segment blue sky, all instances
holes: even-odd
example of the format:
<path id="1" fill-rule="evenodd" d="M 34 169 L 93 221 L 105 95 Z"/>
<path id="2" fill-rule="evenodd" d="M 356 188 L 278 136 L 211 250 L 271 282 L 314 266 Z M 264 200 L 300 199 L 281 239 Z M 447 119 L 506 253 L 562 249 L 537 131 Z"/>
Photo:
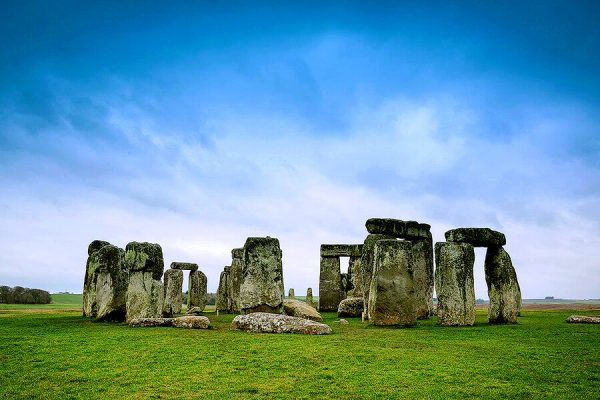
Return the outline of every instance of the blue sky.
<path id="1" fill-rule="evenodd" d="M 228 2 L 174 5 L 170 2 L 88 2 L 10 2 L 0 13 L 0 284 L 81 291 L 88 242 L 98 237 L 124 247 L 129 240 L 161 243 L 167 261 L 196 261 L 209 277 L 209 289 L 215 290 L 222 267 L 230 262 L 230 249 L 241 246 L 247 236 L 278 236 L 284 253 L 284 283 L 298 292 L 317 287 L 320 243 L 361 243 L 366 234 L 364 223 L 368 217 L 390 217 L 430 222 L 435 241 L 442 241 L 445 230 L 461 226 L 487 226 L 505 232 L 525 297 L 600 298 L 600 31 L 598 2 L 485 2 L 439 3 L 331 2 L 325 7 L 316 2 L 299 4 Z M 483 273 L 484 252 L 478 251 L 475 269 L 477 297 L 487 297 Z"/>

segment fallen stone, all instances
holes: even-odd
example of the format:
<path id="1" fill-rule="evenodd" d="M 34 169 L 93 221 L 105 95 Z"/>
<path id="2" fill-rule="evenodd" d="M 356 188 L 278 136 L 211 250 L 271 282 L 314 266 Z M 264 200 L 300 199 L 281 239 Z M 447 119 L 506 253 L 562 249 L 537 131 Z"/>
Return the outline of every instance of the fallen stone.
<path id="1" fill-rule="evenodd" d="M 412 242 L 392 239 L 378 241 L 375 246 L 375 265 L 372 278 L 367 312 L 369 320 L 373 325 L 387 325 L 412 326 L 416 324 L 416 310 L 412 263 Z"/>
<path id="2" fill-rule="evenodd" d="M 171 269 L 178 270 L 185 270 L 196 271 L 199 269 L 198 265 L 194 263 L 180 262 L 172 262 L 170 266 Z"/>
<path id="3" fill-rule="evenodd" d="M 360 257 L 362 253 L 362 244 L 322 244 L 320 247 L 320 255 L 323 257 Z"/>
<path id="4" fill-rule="evenodd" d="M 340 325 L 348 325 L 349 323 L 348 321 L 344 319 L 340 319 L 340 320 L 336 322 L 340 323 Z"/>
<path id="5" fill-rule="evenodd" d="M 362 313 L 364 310 L 364 299 L 361 297 L 351 297 L 341 301 L 338 308 L 337 313 L 338 317 L 361 317 Z"/>
<path id="6" fill-rule="evenodd" d="M 146 272 L 140 271 L 130 273 L 126 296 L 126 321 L 129 322 L 134 319 L 139 318 L 161 318 L 163 309 L 164 296 L 163 283 L 159 280 L 153 278 L 153 272 L 149 271 Z"/>
<path id="7" fill-rule="evenodd" d="M 301 318 L 278 314 L 259 312 L 249 314 L 236 316 L 232 323 L 232 328 L 250 332 L 261 333 L 288 333 L 311 334 L 315 335 L 324 334 L 329 334 L 332 332 L 331 328 L 327 325 L 313 321 Z"/>
<path id="8" fill-rule="evenodd" d="M 436 262 L 435 285 L 437 297 L 437 306 L 438 324 L 448 326 L 474 325 L 475 319 L 475 299 L 473 269 L 475 256 L 473 246 L 468 243 L 438 242 L 435 246 L 435 258 Z"/>
<path id="9" fill-rule="evenodd" d="M 600 316 L 588 316 L 570 315 L 566 320 L 567 323 L 581 323 L 592 324 L 596 324 L 600 323 Z"/>
<path id="10" fill-rule="evenodd" d="M 489 247 L 486 252 L 485 265 L 485 277 L 488 289 L 488 294 L 490 301 L 488 311 L 488 319 L 490 323 L 517 323 L 517 316 L 519 315 L 522 301 L 520 287 L 518 282 L 516 273 L 509 255 L 502 247 Z"/>
<path id="11" fill-rule="evenodd" d="M 173 326 L 173 318 L 135 318 L 129 321 L 129 326 L 134 327 L 169 327 Z"/>
<path id="12" fill-rule="evenodd" d="M 182 307 L 182 295 L 183 271 L 178 269 L 173 269 L 171 268 L 164 272 L 164 293 L 163 316 L 168 317 L 181 313 Z"/>
<path id="13" fill-rule="evenodd" d="M 301 301 L 293 299 L 284 299 L 283 303 L 284 313 L 287 315 L 301 318 L 308 319 L 319 322 L 322 321 L 322 317 L 316 309 Z"/>
<path id="14" fill-rule="evenodd" d="M 187 310 L 186 315 L 200 315 L 203 313 L 203 309 L 202 309 L 199 307 L 191 307 L 191 308 Z"/>
<path id="15" fill-rule="evenodd" d="M 311 307 L 316 308 L 316 304 L 314 302 L 313 297 L 312 288 L 308 288 L 305 300 L 306 304 L 310 306 Z"/>
<path id="16" fill-rule="evenodd" d="M 319 311 L 333 311 L 337 310 L 339 303 L 345 296 L 340 269 L 340 261 L 338 257 L 320 257 L 320 264 L 319 289 Z"/>
<path id="17" fill-rule="evenodd" d="M 90 263 L 96 271 L 97 275 L 95 300 L 96 302 L 96 319 L 100 321 L 104 320 L 109 321 L 124 321 L 126 313 L 126 295 L 129 275 L 124 264 L 124 250 L 112 245 L 106 245 L 90 256 Z"/>
<path id="18" fill-rule="evenodd" d="M 208 318 L 204 316 L 195 316 L 190 315 L 178 317 L 173 319 L 172 324 L 176 328 L 199 329 L 206 329 L 210 328 L 210 322 Z"/>
<path id="19" fill-rule="evenodd" d="M 506 243 L 506 239 L 504 234 L 488 228 L 458 228 L 447 231 L 445 234 L 446 241 L 451 242 L 459 242 L 468 243 L 475 247 L 503 247 Z"/>
<path id="20" fill-rule="evenodd" d="M 375 246 L 378 240 L 395 239 L 394 236 L 379 234 L 369 234 L 364 240 L 362 256 L 360 262 L 362 281 L 362 291 L 366 311 L 368 307 L 369 293 L 375 260 Z"/>
<path id="21" fill-rule="evenodd" d="M 283 309 L 284 288 L 282 262 L 282 253 L 278 239 L 269 237 L 250 237 L 245 241 L 243 259 L 243 281 L 240 290 L 240 300 L 241 312 L 245 314 L 257 312 L 282 313 Z"/>
<path id="22" fill-rule="evenodd" d="M 125 251 L 125 263 L 128 270 L 132 272 L 152 272 L 153 279 L 157 280 L 161 280 L 164 269 L 164 262 L 162 249 L 160 245 L 146 242 L 131 242 L 127 244 Z"/>
<path id="23" fill-rule="evenodd" d="M 396 219 L 384 218 L 372 218 L 367 220 L 366 225 L 367 231 L 371 234 L 379 234 L 393 236 L 394 238 L 411 239 L 426 239 L 430 237 L 430 225 L 413 221 L 405 221 Z"/>
<path id="24" fill-rule="evenodd" d="M 434 267 L 434 259 L 433 244 L 431 239 L 413 240 L 413 271 L 415 295 L 415 302 L 417 319 L 425 319 L 433 315 Z"/>
<path id="25" fill-rule="evenodd" d="M 198 307 L 203 311 L 207 303 L 207 277 L 202 271 L 198 270 L 196 271 L 190 271 L 189 275 L 188 284 L 188 299 L 187 306 L 189 310 L 194 307 Z"/>

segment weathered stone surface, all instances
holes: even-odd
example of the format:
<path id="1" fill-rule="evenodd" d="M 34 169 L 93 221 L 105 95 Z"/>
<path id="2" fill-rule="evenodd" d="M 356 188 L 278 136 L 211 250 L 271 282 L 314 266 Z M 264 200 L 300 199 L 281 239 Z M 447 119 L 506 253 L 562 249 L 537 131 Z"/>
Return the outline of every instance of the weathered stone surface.
<path id="1" fill-rule="evenodd" d="M 283 304 L 285 314 L 291 316 L 307 319 L 320 322 L 322 319 L 321 315 L 317 311 L 316 309 L 301 301 L 293 299 L 284 299 Z"/>
<path id="2" fill-rule="evenodd" d="M 145 272 L 140 271 L 130 272 L 126 298 L 126 319 L 128 322 L 136 318 L 160 318 L 162 315 L 163 304 L 164 298 L 163 285 L 161 281 L 153 279 L 153 272 L 149 271 Z"/>
<path id="3" fill-rule="evenodd" d="M 345 296 L 340 270 L 340 261 L 338 257 L 320 257 L 320 264 L 319 297 L 319 311 L 336 311 L 340 302 Z"/>
<path id="4" fill-rule="evenodd" d="M 489 247 L 486 252 L 485 265 L 485 276 L 488 289 L 488 294 L 490 301 L 488 312 L 488 318 L 490 323 L 516 323 L 521 307 L 521 293 L 516 273 L 509 255 L 502 247 Z"/>
<path id="5" fill-rule="evenodd" d="M 235 317 L 232 323 L 232 328 L 257 333 L 288 333 L 311 334 L 317 335 L 322 334 L 329 334 L 332 332 L 331 328 L 327 325 L 313 321 L 301 318 L 278 314 L 260 312 L 257 312 L 245 315 L 239 315 Z"/>
<path id="6" fill-rule="evenodd" d="M 350 257 L 349 262 L 349 271 L 351 274 L 351 280 L 352 288 L 351 292 L 353 297 L 359 297 L 363 295 L 363 284 L 361 262 L 361 257 L 360 256 L 356 257 Z"/>
<path id="7" fill-rule="evenodd" d="M 405 221 L 396 219 L 384 218 L 372 218 L 367 220 L 366 225 L 367 231 L 371 234 L 380 234 L 392 236 L 395 238 L 409 239 L 426 239 L 430 237 L 430 225 L 413 221 Z"/>
<path id="8" fill-rule="evenodd" d="M 347 325 L 350 323 L 345 319 L 341 319 L 338 321 L 340 324 L 341 325 Z"/>
<path id="9" fill-rule="evenodd" d="M 361 317 L 362 313 L 364 310 L 364 299 L 361 297 L 351 297 L 341 301 L 338 308 L 337 313 L 338 317 Z"/>
<path id="10" fill-rule="evenodd" d="M 375 262 L 369 295 L 368 310 L 369 321 L 375 325 L 390 325 L 411 326 L 416 324 L 416 307 L 412 264 L 413 244 L 409 241 L 401 241 L 392 239 L 377 241 L 375 248 Z"/>
<path id="11" fill-rule="evenodd" d="M 174 327 L 178 328 L 197 329 L 206 329 L 210 328 L 210 322 L 208 318 L 204 316 L 196 316 L 189 315 L 185 316 L 178 317 L 173 319 L 172 323 Z"/>
<path id="12" fill-rule="evenodd" d="M 230 288 L 232 300 L 232 312 L 238 313 L 241 312 L 240 301 L 240 292 L 241 286 L 243 279 L 243 248 L 237 248 L 232 250 L 232 260 L 230 272 L 229 277 Z"/>
<path id="13" fill-rule="evenodd" d="M 435 246 L 435 258 L 436 262 L 435 285 L 437 296 L 437 304 L 438 324 L 451 326 L 466 325 L 473 325 L 475 320 L 475 299 L 473 269 L 475 256 L 473 245 L 466 243 L 438 242 Z"/>
<path id="14" fill-rule="evenodd" d="M 364 240 L 362 256 L 361 257 L 360 263 L 362 282 L 362 292 L 366 310 L 368 309 L 369 293 L 375 260 L 375 244 L 380 240 L 395 239 L 394 236 L 379 234 L 369 234 Z"/>
<path id="15" fill-rule="evenodd" d="M 189 275 L 188 284 L 188 297 L 187 308 L 190 309 L 197 306 L 200 310 L 204 310 L 207 302 L 207 277 L 202 271 L 198 270 L 199 271 L 190 271 Z"/>
<path id="16" fill-rule="evenodd" d="M 129 326 L 134 327 L 169 327 L 173 326 L 173 318 L 134 318 L 129 321 Z"/>
<path id="17" fill-rule="evenodd" d="M 500 247 L 506 245 L 506 239 L 504 234 L 488 228 L 458 228 L 447 231 L 444 236 L 448 242 L 461 242 L 468 243 L 475 247 Z"/>
<path id="18" fill-rule="evenodd" d="M 229 286 L 229 270 L 225 270 L 221 272 L 219 280 L 219 284 L 216 297 L 216 309 L 220 311 L 228 312 L 229 310 L 228 298 Z"/>
<path id="19" fill-rule="evenodd" d="M 188 309 L 187 310 L 186 315 L 201 315 L 203 312 L 203 307 L 202 309 L 199 307 L 192 307 Z"/>
<path id="20" fill-rule="evenodd" d="M 599 324 L 600 322 L 600 316 L 588 316 L 570 315 L 566 320 L 567 323 L 578 323 L 595 324 Z"/>
<path id="21" fill-rule="evenodd" d="M 88 247 L 88 258 L 86 262 L 86 270 L 84 278 L 84 285 L 82 294 L 83 300 L 83 316 L 95 317 L 97 313 L 96 294 L 97 272 L 96 270 L 97 264 L 89 264 L 92 258 L 91 256 L 101 248 L 110 244 L 109 242 L 97 240 L 93 240 Z"/>
<path id="22" fill-rule="evenodd" d="M 110 244 L 109 242 L 100 240 L 93 240 L 88 247 L 88 256 L 90 256 L 94 253 L 99 250 L 103 247 Z"/>
<path id="23" fill-rule="evenodd" d="M 346 298 L 350 292 L 351 294 L 354 288 L 352 281 L 351 274 L 349 273 L 341 273 L 342 288 L 343 292 L 343 297 L 341 298 Z"/>
<path id="24" fill-rule="evenodd" d="M 243 281 L 240 290 L 240 301 L 241 311 L 245 314 L 259 312 L 281 313 L 283 309 L 284 286 L 283 279 L 282 263 L 281 259 L 282 255 L 278 239 L 267 237 L 249 237 L 244 245 L 243 268 Z"/>
<path id="25" fill-rule="evenodd" d="M 163 316 L 168 317 L 181 313 L 182 307 L 182 295 L 183 275 L 183 271 L 179 269 L 168 269 L 164 274 L 164 293 Z"/>
<path id="26" fill-rule="evenodd" d="M 434 268 L 434 259 L 432 238 L 428 239 L 417 240 L 413 241 L 413 269 L 415 296 L 416 311 L 418 319 L 424 319 L 430 317 L 433 313 Z"/>
<path id="27" fill-rule="evenodd" d="M 90 256 L 90 263 L 96 271 L 97 275 L 95 300 L 96 302 L 96 317 L 98 320 L 121 321 L 125 320 L 126 310 L 126 296 L 129 275 L 124 264 L 124 250 L 112 245 L 106 245 Z"/>
<path id="28" fill-rule="evenodd" d="M 316 308 L 317 305 L 314 303 L 313 296 L 312 288 L 308 288 L 305 300 L 306 304 L 314 308 Z"/>
<path id="29" fill-rule="evenodd" d="M 320 253 L 321 257 L 360 257 L 362 253 L 362 244 L 322 244 L 320 247 Z"/>
<path id="30" fill-rule="evenodd" d="M 164 260 L 161 246 L 157 244 L 144 242 L 131 242 L 127 244 L 125 251 L 125 261 L 126 267 L 129 271 L 134 272 L 140 271 L 147 272 L 152 272 L 153 279 L 157 280 L 161 280 L 164 269 Z"/>
<path id="31" fill-rule="evenodd" d="M 295 292 L 293 288 L 290 288 L 288 292 L 288 298 L 291 299 L 295 299 Z"/>
<path id="32" fill-rule="evenodd" d="M 172 262 L 170 266 L 171 269 L 178 270 L 186 270 L 195 271 L 199 269 L 198 265 L 194 263 L 180 262 Z"/>

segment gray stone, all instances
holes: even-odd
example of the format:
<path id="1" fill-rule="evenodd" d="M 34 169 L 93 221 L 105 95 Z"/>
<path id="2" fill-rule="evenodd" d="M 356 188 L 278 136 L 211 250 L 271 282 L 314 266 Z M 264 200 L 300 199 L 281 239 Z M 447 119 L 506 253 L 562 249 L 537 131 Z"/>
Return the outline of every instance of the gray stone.
<path id="1" fill-rule="evenodd" d="M 84 285 L 82 294 L 83 300 L 83 315 L 89 317 L 95 317 L 97 313 L 96 294 L 97 272 L 96 270 L 97 264 L 91 263 L 92 255 L 103 247 L 110 244 L 109 242 L 97 240 L 93 240 L 88 247 L 88 258 L 86 262 L 86 270 L 84 278 Z"/>
<path id="2" fill-rule="evenodd" d="M 476 247 L 500 247 L 506 245 L 506 239 L 504 234 L 487 228 L 458 228 L 447 231 L 444 236 L 448 242 L 461 242 L 468 243 Z"/>
<path id="3" fill-rule="evenodd" d="M 351 294 L 352 292 L 354 287 L 352 282 L 351 275 L 350 273 L 341 273 L 342 288 L 343 292 L 343 297 L 341 298 L 346 298 L 350 292 Z"/>
<path id="4" fill-rule="evenodd" d="M 349 262 L 349 271 L 351 274 L 352 296 L 359 297 L 363 295 L 363 284 L 361 262 L 361 257 L 359 256 L 357 257 L 350 257 Z"/>
<path id="5" fill-rule="evenodd" d="M 288 292 L 288 298 L 291 299 L 295 299 L 295 292 L 293 288 L 290 288 Z"/>
<path id="6" fill-rule="evenodd" d="M 180 262 L 172 262 L 170 266 L 171 269 L 178 270 L 186 270 L 195 271 L 199 269 L 198 265 L 194 263 Z"/>
<path id="7" fill-rule="evenodd" d="M 308 288 L 305 300 L 306 304 L 314 308 L 316 308 L 316 304 L 314 303 L 313 296 L 312 288 Z"/>
<path id="8" fill-rule="evenodd" d="M 313 321 L 301 318 L 278 314 L 260 312 L 256 312 L 245 315 L 239 315 L 235 317 L 232 323 L 232 328 L 250 332 L 261 333 L 288 333 L 311 334 L 315 335 L 324 334 L 329 334 L 332 332 L 331 328 L 327 325 Z"/>
<path id="9" fill-rule="evenodd" d="M 242 313 L 246 314 L 258 312 L 283 313 L 284 287 L 282 265 L 282 254 L 278 239 L 267 237 L 251 237 L 246 240 L 244 247 L 243 266 L 243 281 L 240 290 L 240 304 Z"/>
<path id="10" fill-rule="evenodd" d="M 475 256 L 473 246 L 468 243 L 438 242 L 435 246 L 436 271 L 435 276 L 435 287 L 437 295 L 437 304 L 438 324 L 450 326 L 473 325 L 475 321 L 475 299 L 473 269 Z"/>
<path id="11" fill-rule="evenodd" d="M 90 256 L 90 263 L 96 271 L 97 275 L 96 288 L 96 294 L 95 298 L 97 311 L 96 316 L 97 320 L 122 321 L 125 319 L 126 311 L 126 295 L 129 275 L 124 264 L 124 250 L 112 245 L 106 245 Z"/>
<path id="12" fill-rule="evenodd" d="M 288 315 L 320 322 L 322 318 L 315 308 L 312 307 L 301 301 L 293 299 L 284 299 L 283 304 L 285 314 Z"/>
<path id="13" fill-rule="evenodd" d="M 176 328 L 199 329 L 206 329 L 210 328 L 210 323 L 209 319 L 205 316 L 198 316 L 189 315 L 185 316 L 178 317 L 173 319 L 172 324 Z"/>
<path id="14" fill-rule="evenodd" d="M 361 297 L 351 297 L 341 301 L 338 308 L 337 313 L 338 317 L 361 317 L 364 310 L 364 299 Z"/>
<path id="15" fill-rule="evenodd" d="M 431 239 L 413 240 L 413 269 L 416 309 L 417 319 L 425 319 L 434 314 L 433 301 L 434 279 L 434 263 L 433 244 Z"/>
<path id="16" fill-rule="evenodd" d="M 200 315 L 203 313 L 203 309 L 202 309 L 199 307 L 192 307 L 188 309 L 187 310 L 186 315 Z"/>
<path id="17" fill-rule="evenodd" d="M 173 318 L 134 318 L 129 321 L 129 326 L 134 327 L 169 327 L 173 326 Z"/>
<path id="18" fill-rule="evenodd" d="M 320 255 L 323 257 L 360 257 L 362 253 L 362 244 L 322 244 L 320 247 Z"/>
<path id="19" fill-rule="evenodd" d="M 367 220 L 366 225 L 367 231 L 371 234 L 381 234 L 391 236 L 395 238 L 409 239 L 426 239 L 430 237 L 430 225 L 413 221 L 405 221 L 397 219 L 385 218 L 372 218 Z"/>
<path id="20" fill-rule="evenodd" d="M 340 324 L 341 325 L 347 325 L 350 323 L 345 319 L 341 319 L 338 321 Z"/>
<path id="21" fill-rule="evenodd" d="M 319 300 L 319 311 L 336 311 L 340 302 L 345 296 L 340 270 L 340 261 L 338 257 L 320 257 Z"/>
<path id="22" fill-rule="evenodd" d="M 408 241 L 391 240 L 379 240 L 375 247 L 375 262 L 369 295 L 368 310 L 369 321 L 375 325 L 388 325 L 411 326 L 416 325 L 416 306 L 412 265 L 413 243 Z"/>
<path id="23" fill-rule="evenodd" d="M 230 310 L 229 305 L 228 299 L 229 285 L 229 270 L 225 270 L 221 272 L 219 280 L 219 284 L 216 297 L 216 309 L 220 311 L 228 312 Z"/>
<path id="24" fill-rule="evenodd" d="M 204 310 L 207 302 L 207 277 L 202 271 L 198 270 L 196 271 L 190 271 L 189 275 L 188 286 L 188 297 L 187 308 L 190 309 L 197 306 L 200 310 Z"/>
<path id="25" fill-rule="evenodd" d="M 182 295 L 183 275 L 183 271 L 179 269 L 168 269 L 164 274 L 164 293 L 163 316 L 168 317 L 181 313 L 182 307 Z"/>
<path id="26" fill-rule="evenodd" d="M 160 318 L 162 314 L 164 297 L 163 286 L 162 282 L 153 278 L 154 272 L 150 271 L 135 271 L 130 273 L 126 297 L 126 321 L 130 321 L 137 318 Z"/>
<path id="27" fill-rule="evenodd" d="M 236 313 L 241 312 L 240 301 L 240 292 L 241 286 L 243 279 L 243 248 L 237 248 L 232 250 L 232 260 L 229 278 L 232 302 L 232 311 Z"/>
<path id="28" fill-rule="evenodd" d="M 566 322 L 569 323 L 578 323 L 595 324 L 599 324 L 600 322 L 600 316 L 586 316 L 572 315 L 567 318 Z"/>
<path id="29" fill-rule="evenodd" d="M 157 244 L 144 242 L 131 242 L 127 244 L 125 251 L 125 263 L 128 270 L 132 272 L 152 272 L 153 279 L 157 280 L 161 280 L 164 269 L 164 260 L 161 246 Z"/>
<path id="30" fill-rule="evenodd" d="M 490 323 L 516 323 L 521 307 L 521 293 L 516 273 L 509 255 L 502 247 L 488 247 L 485 260 L 485 276 L 488 289 L 488 294 L 490 301 L 488 312 L 488 318 Z"/>
<path id="31" fill-rule="evenodd" d="M 362 285 L 362 292 L 366 310 L 368 309 L 369 293 L 375 260 L 375 244 L 380 240 L 395 239 L 394 236 L 379 234 L 369 234 L 364 240 L 362 256 L 360 262 Z"/>

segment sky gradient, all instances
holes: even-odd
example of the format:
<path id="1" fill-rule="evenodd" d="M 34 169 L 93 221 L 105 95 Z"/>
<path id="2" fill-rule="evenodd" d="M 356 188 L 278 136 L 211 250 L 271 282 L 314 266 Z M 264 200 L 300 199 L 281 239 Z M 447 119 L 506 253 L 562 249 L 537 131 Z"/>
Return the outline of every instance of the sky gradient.
<path id="1" fill-rule="evenodd" d="M 209 290 L 215 291 L 221 269 L 231 261 L 230 249 L 242 246 L 247 236 L 278 236 L 283 250 L 284 284 L 302 295 L 307 287 L 318 288 L 320 243 L 361 243 L 367 233 L 363 223 L 370 217 L 412 219 L 431 224 L 434 241 L 443 241 L 445 230 L 463 226 L 484 226 L 503 231 L 525 297 L 600 298 L 600 23 L 599 2 L 463 2 L 459 4 L 379 3 L 306 3 L 290 7 L 274 3 L 222 2 L 173 5 L 169 2 L 30 2 L 12 2 L 0 9 L 0 284 L 81 292 L 88 242 L 98 238 L 123 247 L 131 240 L 161 243 L 167 268 L 171 261 L 197 262 L 207 275 Z M 484 251 L 476 251 L 476 297 L 487 298 L 483 269 Z"/>

